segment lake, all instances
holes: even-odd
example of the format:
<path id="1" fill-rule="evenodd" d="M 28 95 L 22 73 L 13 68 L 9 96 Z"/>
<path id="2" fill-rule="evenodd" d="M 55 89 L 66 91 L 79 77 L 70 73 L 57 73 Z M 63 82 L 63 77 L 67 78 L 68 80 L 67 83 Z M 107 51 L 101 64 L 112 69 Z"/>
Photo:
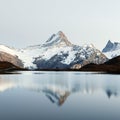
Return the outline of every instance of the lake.
<path id="1" fill-rule="evenodd" d="M 62 72 L 30 71 L 19 71 L 12 74 L 0 74 L 0 120 L 120 120 L 120 75 L 109 74 L 105 74 L 86 72 Z"/>

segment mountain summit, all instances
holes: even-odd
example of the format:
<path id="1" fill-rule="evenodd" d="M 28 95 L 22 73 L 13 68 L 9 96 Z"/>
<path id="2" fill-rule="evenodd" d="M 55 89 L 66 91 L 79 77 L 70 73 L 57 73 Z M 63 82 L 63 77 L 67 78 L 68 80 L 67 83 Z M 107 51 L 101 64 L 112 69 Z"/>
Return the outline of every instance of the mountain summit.
<path id="1" fill-rule="evenodd" d="M 43 43 L 43 47 L 54 46 L 59 46 L 57 47 L 64 46 L 72 46 L 71 42 L 68 41 L 68 39 L 62 31 L 60 31 L 56 34 L 53 34 L 45 43 L 44 45 Z"/>
<path id="2" fill-rule="evenodd" d="M 102 51 L 108 58 L 112 58 L 116 57 L 120 55 L 120 43 L 118 42 L 112 42 L 109 40 L 106 45 L 104 49 Z"/>
<path id="3" fill-rule="evenodd" d="M 109 40 L 106 45 L 104 49 L 103 48 L 102 52 L 107 52 L 111 50 L 113 48 L 114 44 L 115 43 L 113 43 Z"/>
<path id="4" fill-rule="evenodd" d="M 120 43 L 116 42 L 112 42 L 109 40 L 105 47 L 102 51 L 102 52 L 106 52 L 115 51 L 115 50 L 120 49 Z"/>

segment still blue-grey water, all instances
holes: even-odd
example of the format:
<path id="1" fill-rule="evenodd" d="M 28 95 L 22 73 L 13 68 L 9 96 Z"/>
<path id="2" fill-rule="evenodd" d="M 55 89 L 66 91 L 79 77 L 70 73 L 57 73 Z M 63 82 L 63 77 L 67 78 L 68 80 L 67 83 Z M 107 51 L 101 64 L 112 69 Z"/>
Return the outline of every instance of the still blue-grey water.
<path id="1" fill-rule="evenodd" d="M 22 72 L 20 71 L 13 74 L 0 74 L 0 120 L 120 120 L 120 75 L 104 74 L 91 73 L 79 72 L 49 72 L 27 71 Z"/>

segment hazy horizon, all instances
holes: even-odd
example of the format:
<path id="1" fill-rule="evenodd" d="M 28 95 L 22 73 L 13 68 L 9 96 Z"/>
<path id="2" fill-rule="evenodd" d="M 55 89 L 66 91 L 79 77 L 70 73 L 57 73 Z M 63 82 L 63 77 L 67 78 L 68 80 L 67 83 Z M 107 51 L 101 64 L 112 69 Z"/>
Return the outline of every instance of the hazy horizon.
<path id="1" fill-rule="evenodd" d="M 27 46 L 41 44 L 47 40 L 51 35 L 55 33 L 55 34 L 59 31 L 63 31 L 67 37 L 70 42 L 77 45 L 90 44 L 92 43 L 97 48 L 101 50 L 106 44 L 108 40 L 119 42 L 120 42 L 120 33 L 119 35 L 120 27 L 120 21 L 119 23 L 120 16 L 119 12 L 120 10 L 120 6 L 119 8 L 120 1 L 116 0 L 107 1 L 101 0 L 102 1 L 90 0 L 92 1 L 87 0 L 81 1 L 83 0 L 60 0 L 62 1 L 56 0 L 49 0 L 51 1 L 45 0 L 3 0 L 5 1 L 0 1 L 0 13 L 1 17 L 0 22 L 0 44 L 2 44 L 13 47 L 19 48 L 23 48 Z"/>

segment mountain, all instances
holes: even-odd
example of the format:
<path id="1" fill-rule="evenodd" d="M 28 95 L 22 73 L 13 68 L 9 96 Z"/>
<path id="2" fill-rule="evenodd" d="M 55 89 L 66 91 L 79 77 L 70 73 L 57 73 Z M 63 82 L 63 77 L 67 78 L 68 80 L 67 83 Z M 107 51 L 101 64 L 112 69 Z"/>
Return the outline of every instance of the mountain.
<path id="1" fill-rule="evenodd" d="M 61 30 L 57 34 L 53 34 L 46 42 L 40 45 L 29 46 L 29 47 L 22 49 L 16 49 L 10 48 L 6 46 L 0 46 L 0 53 L 4 52 L 4 54 L 7 54 L 12 57 L 10 60 L 7 57 L 7 55 L 5 57 L 8 61 L 16 66 L 18 66 L 30 69 L 47 70 L 60 70 L 71 69 L 72 66 L 76 64 L 79 64 L 79 67 L 81 67 L 87 64 L 92 63 L 99 64 L 104 63 L 107 59 L 107 57 L 101 52 L 97 49 L 91 44 L 89 45 L 85 45 L 81 46 L 72 44 Z M 5 62 L 6 59 L 4 59 Z"/>
<path id="2" fill-rule="evenodd" d="M 120 56 L 118 56 L 109 60 L 103 64 L 98 64 L 100 65 L 95 64 L 91 63 L 93 64 L 89 64 L 84 66 L 79 70 L 82 71 L 98 71 L 112 73 L 120 73 Z"/>
<path id="3" fill-rule="evenodd" d="M 63 34 L 64 33 L 60 31 L 56 34 L 53 34 L 46 42 L 40 45 L 38 45 L 30 46 L 24 49 L 22 49 L 18 51 L 17 50 L 17 55 L 23 62 L 25 68 L 33 69 L 37 69 L 38 67 L 38 65 L 36 63 L 38 58 L 42 58 L 42 59 L 47 61 L 48 60 L 54 56 L 55 54 L 59 53 L 62 49 L 66 48 L 66 52 L 71 46 L 73 46 L 67 39 L 67 37 Z M 69 47 L 66 47 L 67 46 Z"/>
<path id="4" fill-rule="evenodd" d="M 109 59 L 110 57 L 110 59 L 120 55 L 120 43 L 118 42 L 112 42 L 109 40 L 105 47 L 102 51 Z"/>
<path id="5" fill-rule="evenodd" d="M 98 64 L 103 63 L 107 60 L 106 56 L 103 54 L 91 44 L 90 45 L 86 45 L 82 46 L 75 45 L 69 42 L 67 38 L 64 34 L 63 32 L 59 31 L 57 34 L 53 34 L 44 44 L 40 46 L 42 50 L 43 51 L 39 52 L 39 56 L 38 57 L 34 57 L 35 59 L 33 63 L 36 64 L 37 68 L 40 69 L 70 69 L 73 65 L 78 63 L 82 65 L 80 66 L 85 66 L 83 65 L 90 63 L 94 63 Z"/>

